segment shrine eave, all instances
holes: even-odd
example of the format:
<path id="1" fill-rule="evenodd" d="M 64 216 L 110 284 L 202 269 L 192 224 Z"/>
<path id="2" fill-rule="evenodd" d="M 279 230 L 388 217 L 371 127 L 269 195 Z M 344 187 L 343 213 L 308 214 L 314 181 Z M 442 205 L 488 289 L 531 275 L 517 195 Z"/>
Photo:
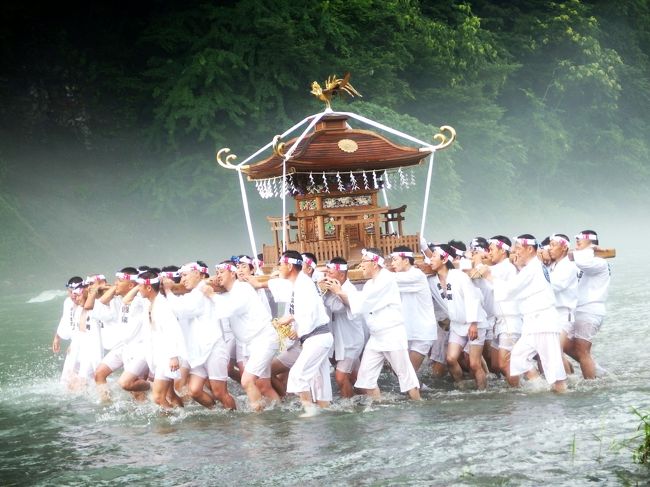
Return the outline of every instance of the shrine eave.
<path id="1" fill-rule="evenodd" d="M 337 123 L 337 128 L 329 128 L 327 121 L 323 127 L 304 137 L 287 162 L 287 173 L 354 172 L 391 169 L 417 165 L 433 151 L 427 148 L 416 148 L 398 145 L 375 132 L 344 127 Z M 269 157 L 242 170 L 251 181 L 282 176 L 283 157 L 275 153 Z M 286 154 L 298 138 L 293 138 L 284 145 Z"/>

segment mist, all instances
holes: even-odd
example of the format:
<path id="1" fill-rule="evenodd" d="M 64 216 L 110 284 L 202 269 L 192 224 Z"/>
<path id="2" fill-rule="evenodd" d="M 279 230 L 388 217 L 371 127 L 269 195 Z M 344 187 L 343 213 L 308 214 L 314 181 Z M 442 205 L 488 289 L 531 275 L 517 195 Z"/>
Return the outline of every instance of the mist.
<path id="1" fill-rule="evenodd" d="M 437 154 L 424 237 L 438 241 L 530 233 L 540 238 L 559 231 L 570 236 L 589 227 L 599 232 L 602 247 L 615 247 L 620 255 L 637 254 L 650 232 L 645 224 L 650 206 L 650 141 L 650 67 L 647 40 L 650 11 L 647 1 L 619 10 L 605 2 L 583 1 L 540 8 L 537 2 L 519 2 L 516 7 L 494 2 L 469 2 L 468 7 L 407 1 L 400 12 L 389 6 L 335 5 L 324 27 L 323 2 L 285 13 L 271 9 L 251 16 L 248 1 L 222 7 L 200 2 L 161 8 L 153 1 L 130 7 L 92 6 L 85 12 L 64 12 L 6 5 L 2 8 L 3 64 L 0 73 L 0 283 L 7 290 L 42 290 L 62 287 L 70 276 L 103 273 L 109 276 L 124 266 L 182 264 L 199 258 L 211 266 L 232 255 L 251 252 L 236 173 L 216 166 L 215 152 L 226 146 L 242 160 L 301 119 L 324 108 L 308 94 L 310 82 L 349 71 L 363 99 L 335 99 L 334 109 L 356 112 L 428 141 L 441 125 L 452 125 L 459 135 L 455 145 Z M 416 188 L 388 191 L 390 207 L 407 204 L 405 232 L 420 231 L 426 165 L 414 168 Z M 282 215 L 281 199 L 260 199 L 253 183 L 246 183 L 258 251 L 273 239 L 266 217 Z M 296 29 L 283 31 L 286 20 L 266 21 L 287 14 Z M 295 211 L 293 199 L 288 198 L 287 211 Z"/>

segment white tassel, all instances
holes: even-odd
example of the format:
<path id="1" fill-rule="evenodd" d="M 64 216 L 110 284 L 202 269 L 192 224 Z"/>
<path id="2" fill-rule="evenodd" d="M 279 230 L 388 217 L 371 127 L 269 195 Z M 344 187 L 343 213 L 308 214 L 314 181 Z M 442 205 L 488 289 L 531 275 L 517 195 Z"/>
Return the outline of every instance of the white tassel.
<path id="1" fill-rule="evenodd" d="M 325 173 L 324 171 L 322 176 L 323 178 L 324 187 L 325 187 L 324 191 L 325 193 L 329 193 L 329 190 L 327 180 Z"/>
<path id="2" fill-rule="evenodd" d="M 355 177 L 352 171 L 350 171 L 350 176 L 351 190 L 354 191 L 358 190 L 359 188 Z"/>
<path id="3" fill-rule="evenodd" d="M 379 189 L 379 186 L 377 176 L 375 171 L 373 171 L 373 181 L 374 189 Z"/>
<path id="4" fill-rule="evenodd" d="M 367 176 L 364 170 L 362 173 L 364 184 L 364 189 L 369 189 L 369 184 Z"/>
<path id="5" fill-rule="evenodd" d="M 343 192 L 345 191 L 345 187 L 344 186 L 339 172 L 337 172 L 336 177 L 337 181 L 337 185 L 339 192 Z"/>
<path id="6" fill-rule="evenodd" d="M 310 172 L 309 175 L 309 183 L 307 189 L 308 193 L 309 192 L 315 191 L 316 187 L 315 180 L 314 180 L 312 172 Z"/>

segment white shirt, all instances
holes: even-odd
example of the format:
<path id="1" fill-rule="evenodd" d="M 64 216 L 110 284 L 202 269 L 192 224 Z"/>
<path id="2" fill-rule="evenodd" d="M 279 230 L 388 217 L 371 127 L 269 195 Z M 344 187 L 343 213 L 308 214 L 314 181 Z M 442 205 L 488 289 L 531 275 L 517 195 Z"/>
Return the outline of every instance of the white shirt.
<path id="1" fill-rule="evenodd" d="M 293 295 L 294 310 L 293 314 L 294 320 L 294 328 L 298 336 L 301 337 L 311 332 L 316 328 L 329 322 L 329 317 L 324 307 L 323 302 L 318 293 L 317 288 L 313 281 L 304 272 L 299 272 L 294 283 L 283 278 L 271 279 L 268 282 L 268 286 L 276 302 L 290 303 Z M 287 314 L 289 309 L 287 306 Z"/>
<path id="2" fill-rule="evenodd" d="M 343 302 L 340 297 L 328 291 L 323 297 L 324 305 L 331 315 L 332 332 L 334 337 L 334 358 L 338 361 L 345 359 L 346 355 L 350 357 L 354 355 L 359 355 L 362 350 L 365 343 L 365 335 L 363 326 L 363 319 L 361 315 L 353 315 L 351 311 Z M 359 292 L 347 278 L 340 288 L 349 296 Z"/>
<path id="3" fill-rule="evenodd" d="M 108 305 L 103 304 L 100 300 L 96 300 L 92 313 L 95 318 L 101 320 L 105 325 L 102 331 L 102 336 L 104 348 L 109 349 L 135 341 L 142 341 L 140 335 L 145 306 L 144 298 L 137 294 L 129 305 L 125 304 L 122 296 L 115 295 L 111 300 Z"/>
<path id="4" fill-rule="evenodd" d="M 217 319 L 213 314 L 212 302 L 202 293 L 202 288 L 207 284 L 201 280 L 198 285 L 188 293 L 178 296 L 168 293 L 167 299 L 178 320 L 186 320 L 190 323 L 186 339 L 187 357 L 190 367 L 195 367 L 204 364 L 217 341 L 223 338 L 223 331 Z"/>
<path id="5" fill-rule="evenodd" d="M 585 312 L 603 316 L 607 313 L 605 304 L 608 294 L 608 289 L 610 281 L 610 271 L 608 263 L 602 258 L 594 256 L 594 251 L 591 246 L 582 250 L 575 250 L 573 253 L 574 261 L 580 272 L 578 280 L 578 295 L 576 311 Z"/>
<path id="6" fill-rule="evenodd" d="M 180 326 L 170 303 L 162 294 L 158 294 L 151 303 L 147 298 L 145 308 L 145 319 L 150 337 L 151 349 L 151 354 L 149 363 L 155 367 L 169 367 L 169 359 L 176 357 L 179 358 L 186 355 L 184 340 Z"/>
<path id="7" fill-rule="evenodd" d="M 232 332 L 237 340 L 242 343 L 249 344 L 266 329 L 273 331 L 271 323 L 272 316 L 263 305 L 256 291 L 250 284 L 239 281 L 235 281 L 231 290 L 225 293 L 212 295 L 212 300 L 215 306 L 214 311 L 217 318 L 228 318 Z"/>
<path id="8" fill-rule="evenodd" d="M 494 332 L 495 336 L 505 332 L 510 333 L 521 334 L 522 323 L 520 315 L 518 301 L 514 299 L 498 299 L 494 294 L 494 284 L 486 280 L 484 281 L 489 284 L 493 291 L 494 301 L 494 310 L 496 319 Z M 495 280 L 508 281 L 517 275 L 517 269 L 507 257 L 500 262 L 491 266 L 490 269 L 492 275 Z"/>
<path id="9" fill-rule="evenodd" d="M 447 302 L 447 310 L 451 325 L 451 329 L 457 334 L 461 336 L 466 336 L 469 328 L 472 323 L 476 323 L 478 328 L 488 328 L 489 325 L 486 319 L 486 314 L 481 304 L 481 293 L 474 285 L 468 275 L 463 271 L 456 269 L 450 269 L 447 274 L 446 285 L 444 292 L 444 296 Z M 438 275 L 434 278 L 439 280 Z"/>
<path id="10" fill-rule="evenodd" d="M 548 272 L 538 258 L 534 256 L 520 271 L 517 275 L 507 281 L 494 279 L 494 287 L 495 299 L 516 299 L 519 303 L 520 311 L 524 317 L 524 322 L 522 330 L 523 334 L 547 332 L 559 332 L 557 320 L 541 323 L 537 320 L 526 320 L 526 315 L 533 315 L 551 309 L 555 312 L 555 298 L 550 283 Z M 527 322 L 535 324 L 533 328 L 527 326 Z"/>
<path id="11" fill-rule="evenodd" d="M 75 318 L 75 313 L 77 306 L 68 295 L 64 300 L 62 313 L 56 333 L 62 340 L 70 340 L 78 330 L 78 324 Z"/>
<path id="12" fill-rule="evenodd" d="M 435 340 L 437 337 L 437 326 L 434 309 L 428 282 L 425 274 L 415 266 L 411 266 L 407 271 L 401 272 L 395 272 L 394 276 L 398 286 L 402 303 L 402 312 L 407 334 L 408 340 Z"/>
<path id="13" fill-rule="evenodd" d="M 403 321 L 402 306 L 398 287 L 393 273 L 382 268 L 375 278 L 367 280 L 360 292 L 348 296 L 351 313 L 362 314 L 371 334 L 365 348 L 381 351 L 390 351 L 407 349 L 408 345 L 405 327 Z"/>
<path id="14" fill-rule="evenodd" d="M 555 295 L 555 304 L 556 308 L 567 308 L 573 313 L 577 305 L 578 273 L 578 267 L 566 256 L 553 264 L 550 268 L 550 280 L 553 291 Z"/>

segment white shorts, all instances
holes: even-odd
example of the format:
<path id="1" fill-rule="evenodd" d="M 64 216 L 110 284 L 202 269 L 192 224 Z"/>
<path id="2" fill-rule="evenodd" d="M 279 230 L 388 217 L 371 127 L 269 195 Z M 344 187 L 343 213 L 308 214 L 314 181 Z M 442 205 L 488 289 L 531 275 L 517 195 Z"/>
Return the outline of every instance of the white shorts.
<path id="1" fill-rule="evenodd" d="M 245 364 L 250 354 L 249 353 L 246 344 L 238 341 L 236 341 L 236 362 L 239 363 L 243 363 Z"/>
<path id="2" fill-rule="evenodd" d="M 333 345 L 333 335 L 329 332 L 312 336 L 306 339 L 302 345 L 302 350 L 289 372 L 287 384 L 287 393 L 293 393 L 297 394 L 303 392 L 311 391 L 313 400 L 316 401 L 332 401 L 332 392 L 330 374 L 329 353 L 330 349 Z"/>
<path id="3" fill-rule="evenodd" d="M 572 338 L 576 338 L 585 340 L 591 343 L 601 327 L 604 320 L 604 316 L 590 313 L 580 312 L 576 312 L 574 331 Z"/>
<path id="4" fill-rule="evenodd" d="M 211 380 L 226 381 L 228 377 L 228 367 L 230 360 L 230 343 L 218 340 L 204 363 L 190 369 L 190 374 Z"/>
<path id="5" fill-rule="evenodd" d="M 414 388 L 419 388 L 419 381 L 415 371 L 411 363 L 407 349 L 391 351 L 379 351 L 366 349 L 363 354 L 361 361 L 355 386 L 356 388 L 371 389 L 377 388 L 377 382 L 383 366 L 385 358 L 389 362 L 393 370 L 397 375 L 399 382 L 401 392 L 406 392 Z"/>
<path id="6" fill-rule="evenodd" d="M 293 366 L 301 352 L 301 346 L 299 341 L 295 341 L 292 346 L 291 346 L 277 355 L 277 359 L 284 365 L 288 368 L 290 368 Z"/>
<path id="7" fill-rule="evenodd" d="M 437 339 L 433 343 L 431 348 L 429 357 L 432 361 L 443 364 L 446 364 L 446 351 L 450 333 L 449 330 L 445 331 L 439 325 L 437 328 Z"/>
<path id="8" fill-rule="evenodd" d="M 123 356 L 124 346 L 118 346 L 110 350 L 103 358 L 101 363 L 106 366 L 112 371 L 114 371 L 124 366 Z"/>
<path id="9" fill-rule="evenodd" d="M 408 350 L 416 352 L 424 356 L 428 356 L 435 340 L 408 340 Z"/>
<path id="10" fill-rule="evenodd" d="M 503 332 L 498 335 L 492 342 L 492 347 L 497 349 L 501 349 L 511 351 L 516 343 L 519 339 L 521 335 L 520 334 Z"/>
<path id="11" fill-rule="evenodd" d="M 278 348 L 278 344 L 276 338 L 277 334 L 274 330 L 269 328 L 268 333 L 264 332 L 261 336 L 256 337 L 252 342 L 245 347 L 249 355 L 245 364 L 244 371 L 260 378 L 267 379 L 271 377 L 271 364 Z"/>
<path id="12" fill-rule="evenodd" d="M 360 359 L 358 358 L 346 358 L 342 360 L 336 361 L 336 369 L 337 371 L 349 374 L 353 371 L 357 371 L 359 369 Z"/>
<path id="13" fill-rule="evenodd" d="M 490 325 L 490 327 L 486 329 L 486 332 L 485 341 L 492 341 L 494 338 L 493 325 Z"/>
<path id="14" fill-rule="evenodd" d="M 487 330 L 483 328 L 478 328 L 478 337 L 474 340 L 469 340 L 467 335 L 463 336 L 459 335 L 452 330 L 451 329 L 448 342 L 457 344 L 464 348 L 468 345 L 475 345 L 480 346 L 484 345 Z"/>
<path id="15" fill-rule="evenodd" d="M 550 385 L 557 381 L 566 379 L 566 375 L 563 362 L 563 354 L 560 344 L 560 335 L 556 332 L 542 332 L 522 335 L 512 349 L 510 360 L 510 375 L 520 375 L 534 368 L 535 364 L 533 358 L 537 353 L 540 358 L 546 380 Z"/>
<path id="16" fill-rule="evenodd" d="M 180 370 L 172 371 L 169 367 L 169 360 L 166 360 L 154 365 L 154 369 L 153 374 L 154 380 L 158 380 L 171 381 L 180 378 Z"/>

